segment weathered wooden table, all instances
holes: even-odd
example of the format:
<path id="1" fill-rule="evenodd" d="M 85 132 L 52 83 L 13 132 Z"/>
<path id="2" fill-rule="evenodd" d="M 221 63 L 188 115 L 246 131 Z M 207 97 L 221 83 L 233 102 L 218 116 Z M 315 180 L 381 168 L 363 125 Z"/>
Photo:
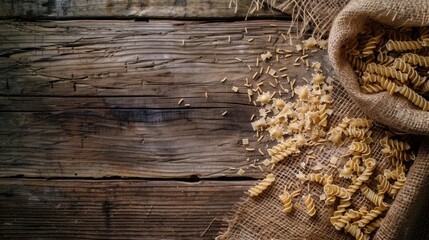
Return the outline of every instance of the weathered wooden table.
<path id="1" fill-rule="evenodd" d="M 266 40 L 256 37 L 287 31 L 289 20 L 274 20 L 279 14 L 266 10 L 256 14 L 257 20 L 243 21 L 251 1 L 240 1 L 236 13 L 234 7 L 228 8 L 229 0 L 132 1 L 42 0 L 0 0 L 0 17 L 4 18 L 0 26 L 0 238 L 7 239 L 213 239 L 226 224 L 223 219 L 233 212 L 233 207 L 256 180 L 264 175 L 258 170 L 249 169 L 244 177 L 239 177 L 232 168 L 249 165 L 245 158 L 258 154 L 246 152 L 240 145 L 241 139 L 253 135 L 249 118 L 257 109 L 248 104 L 245 93 L 234 94 L 230 89 L 234 82 L 242 81 L 247 68 L 233 58 L 241 58 L 245 62 L 253 62 L 252 53 L 268 48 Z M 251 43 L 243 39 L 244 26 L 256 39 Z M 219 82 L 225 76 L 229 79 L 224 85 Z"/>

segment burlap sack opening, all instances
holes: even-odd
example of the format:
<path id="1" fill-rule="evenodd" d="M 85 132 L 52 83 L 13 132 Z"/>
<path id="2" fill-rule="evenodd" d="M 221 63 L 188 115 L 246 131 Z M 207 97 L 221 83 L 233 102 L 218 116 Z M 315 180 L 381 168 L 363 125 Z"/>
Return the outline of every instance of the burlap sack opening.
<path id="1" fill-rule="evenodd" d="M 429 26 L 429 1 L 425 0 L 416 0 L 411 3 L 399 0 L 381 1 L 366 0 L 364 1 L 351 1 L 339 14 L 335 19 L 330 33 L 328 53 L 338 79 L 342 84 L 348 93 L 367 115 L 376 121 L 385 125 L 395 131 L 399 132 L 429 135 L 429 112 L 420 110 L 403 97 L 394 95 L 392 96 L 385 92 L 374 94 L 366 94 L 361 92 L 358 83 L 357 77 L 347 59 L 344 50 L 348 43 L 360 33 L 364 32 L 365 29 L 372 21 L 394 27 L 408 26 L 413 27 Z"/>
<path id="2" fill-rule="evenodd" d="M 418 109 L 404 99 L 383 93 L 372 95 L 360 93 L 357 78 L 342 51 L 348 40 L 356 36 L 371 20 L 394 27 L 407 26 L 424 26 L 429 25 L 429 1 L 421 0 L 410 3 L 398 0 L 390 1 L 363 0 L 365 1 L 353 1 L 343 9 L 336 20 L 330 33 L 329 54 L 339 82 L 334 83 L 335 90 L 333 94 L 334 102 L 333 106 L 334 114 L 330 120 L 332 125 L 336 125 L 343 116 L 356 117 L 362 117 L 366 115 L 396 131 L 429 135 L 429 113 Z M 351 236 L 335 230 L 329 222 L 329 217 L 335 209 L 324 206 L 323 201 L 315 201 L 318 212 L 314 218 L 309 218 L 302 204 L 301 199 L 295 199 L 295 209 L 290 216 L 285 216 L 281 211 L 282 207 L 278 197 L 282 192 L 285 185 L 296 181 L 295 175 L 300 169 L 299 163 L 305 159 L 305 153 L 300 156 L 288 159 L 273 170 L 278 179 L 272 187 L 257 198 L 247 198 L 237 206 L 235 213 L 228 222 L 229 226 L 218 239 L 352 239 Z M 429 219 L 421 213 L 429 211 L 429 138 L 420 137 L 416 160 L 407 175 L 407 182 L 394 200 L 390 201 L 391 206 L 385 217 L 382 225 L 375 234 L 375 239 L 426 239 L 429 235 Z M 323 5 L 325 1 L 269 0 L 267 3 L 285 12 L 297 14 L 296 8 L 304 9 L 304 5 L 311 6 Z M 347 151 L 347 144 L 342 147 L 331 145 L 326 147 L 324 152 L 315 152 L 315 156 L 325 165 L 331 156 L 338 156 Z M 390 163 L 381 155 L 379 143 L 377 143 L 372 149 L 372 155 L 379 161 L 375 176 Z M 334 2 L 335 9 L 325 12 L 325 17 L 332 20 L 333 16 L 326 16 L 339 10 L 346 1 L 326 1 L 329 3 Z M 384 130 L 377 127 L 374 131 L 373 138 L 376 143 L 384 136 Z M 353 201 L 355 205 L 371 204 L 359 193 Z M 315 197 L 322 192 L 321 188 L 311 186 L 311 192 Z M 350 182 L 339 179 L 335 182 L 342 186 L 347 186 Z M 311 19 L 310 13 L 305 11 L 300 12 Z M 324 30 L 313 35 L 322 36 Z M 332 168 L 325 173 L 336 173 Z M 333 23 L 328 20 L 325 27 Z"/>

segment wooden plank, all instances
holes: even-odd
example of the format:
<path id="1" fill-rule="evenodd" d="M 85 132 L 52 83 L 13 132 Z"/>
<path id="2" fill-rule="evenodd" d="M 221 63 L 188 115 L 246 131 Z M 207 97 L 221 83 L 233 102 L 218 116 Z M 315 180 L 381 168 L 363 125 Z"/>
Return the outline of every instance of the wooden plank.
<path id="1" fill-rule="evenodd" d="M 0 179 L 0 238 L 5 239 L 214 239 L 221 228 L 226 226 L 223 218 L 230 214 L 234 205 L 254 182 L 250 181 L 206 181 L 191 183 L 175 181 L 75 181 L 59 180 L 51 181 L 18 179 Z"/>
<path id="2" fill-rule="evenodd" d="M 253 134 L 250 123 L 250 116 L 257 113 L 257 108 L 248 103 L 247 92 L 243 84 L 247 76 L 253 84 L 265 80 L 273 82 L 272 78 L 265 76 L 255 82 L 251 76 L 260 69 L 255 67 L 255 58 L 261 53 L 268 50 L 274 52 L 276 48 L 294 48 L 278 34 L 285 33 L 289 28 L 289 23 L 284 21 L 260 20 L 243 22 L 195 22 L 161 21 L 138 22 L 130 21 L 85 21 L 29 22 L 18 23 L 5 21 L 0 27 L 0 38 L 5 39 L 0 46 L 0 137 L 0 163 L 0 176 L 57 177 L 103 177 L 110 176 L 152 178 L 164 178 L 197 176 L 201 178 L 237 176 L 234 167 L 247 166 L 256 159 L 265 159 L 257 151 L 247 152 L 241 142 L 242 138 L 251 138 Z M 304 74 L 305 68 L 293 67 L 287 72 L 291 78 Z M 246 176 L 259 177 L 264 176 L 258 168 L 246 169 Z M 274 62 L 274 67 L 286 66 L 287 62 L 282 59 L 279 63 Z M 234 85 L 241 87 L 236 94 L 230 89 Z M 267 83 L 261 89 L 273 90 Z M 179 107 L 177 103 L 182 97 L 185 101 Z M 219 83 L 223 77 L 229 78 L 225 83 Z M 287 88 L 286 79 L 279 80 Z M 252 65 L 252 72 L 247 68 L 247 64 Z M 222 116 L 223 111 L 228 111 L 227 116 Z M 270 34 L 273 41 L 267 41 Z M 252 141 L 250 147 L 257 146 Z M 244 27 L 249 30 L 245 35 Z"/>
<path id="3" fill-rule="evenodd" d="M 99 0 L 95 1 L 81 0 L 4 0 L 0 2 L 0 18 L 49 19 L 93 18 L 179 18 L 184 19 L 207 18 L 216 18 L 220 19 L 229 18 L 242 18 L 246 17 L 253 0 L 237 0 L 238 4 L 236 8 L 235 1 L 227 0 L 159 0 L 155 1 L 151 0 L 124 0 L 120 1 L 116 0 Z M 288 17 L 278 11 L 266 8 L 263 9 L 251 15 L 252 18 L 265 17 Z"/>
<path id="4" fill-rule="evenodd" d="M 233 82 L 243 78 L 246 69 L 233 58 L 237 56 L 249 60 L 252 50 L 262 51 L 262 47 L 256 48 L 243 39 L 243 23 L 214 23 L 172 22 L 157 21 L 148 23 L 123 21 L 104 22 L 96 21 L 29 23 L 18 24 L 11 22 L 5 23 L 1 36 L 7 39 L 0 47 L 3 54 L 0 81 L 1 96 L 1 118 L 2 176 L 20 175 L 44 177 L 98 177 L 111 176 L 134 177 L 187 177 L 194 175 L 202 177 L 235 176 L 236 170 L 232 171 L 228 168 L 245 165 L 246 154 L 239 144 L 242 138 L 252 136 L 249 119 L 254 109 L 246 104 L 246 98 L 230 90 L 232 83 L 220 84 L 220 79 L 226 76 Z M 275 28 L 262 28 L 267 22 L 249 22 L 249 29 L 260 35 L 278 32 Z M 231 35 L 232 44 L 212 45 L 213 41 L 226 41 L 226 35 Z M 179 107 L 176 102 L 181 98 L 191 104 L 191 108 Z M 230 110 L 227 118 L 220 115 L 224 110 Z M 180 43 L 183 36 L 187 37 L 185 47 Z M 240 49 L 235 56 L 230 53 L 233 48 Z M 204 95 L 205 90 L 211 95 L 207 100 Z M 131 62 L 127 71 L 125 62 Z M 114 54 L 116 48 L 124 48 Z M 93 37 L 86 36 L 89 31 Z M 127 48 L 127 53 L 120 53 Z"/>

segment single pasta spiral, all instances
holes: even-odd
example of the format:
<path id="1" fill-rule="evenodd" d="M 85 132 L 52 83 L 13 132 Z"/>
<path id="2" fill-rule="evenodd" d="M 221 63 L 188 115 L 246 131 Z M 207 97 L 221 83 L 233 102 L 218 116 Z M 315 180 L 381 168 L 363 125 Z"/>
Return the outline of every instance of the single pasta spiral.
<path id="1" fill-rule="evenodd" d="M 422 44 L 420 42 L 416 41 L 396 41 L 390 40 L 386 43 L 386 47 L 388 51 L 393 51 L 402 52 L 412 50 L 418 50 L 423 48 Z"/>
<path id="2" fill-rule="evenodd" d="M 427 100 L 410 88 L 404 85 L 405 86 L 400 87 L 398 92 L 402 95 L 406 97 L 408 99 L 415 105 L 426 111 L 428 111 L 429 109 L 429 101 Z"/>
<path id="3" fill-rule="evenodd" d="M 374 54 L 374 50 L 380 43 L 382 39 L 384 33 L 383 31 L 379 31 L 379 33 L 375 36 L 369 39 L 364 48 L 362 53 L 364 57 L 365 56 L 372 55 Z"/>
<path id="4" fill-rule="evenodd" d="M 311 216 L 314 216 L 316 213 L 316 211 L 313 199 L 312 199 L 310 194 L 309 194 L 307 195 L 306 195 L 302 197 L 305 205 L 307 209 L 307 213 Z"/>
<path id="5" fill-rule="evenodd" d="M 360 86 L 360 88 L 363 93 L 368 93 L 366 94 L 373 93 L 377 93 L 382 91 L 385 90 L 382 86 L 376 83 L 377 84 L 370 84 L 362 86 Z"/>
<path id="6" fill-rule="evenodd" d="M 369 212 L 367 214 L 363 215 L 361 220 L 357 221 L 358 226 L 362 228 L 364 227 L 380 215 L 386 210 L 386 207 L 382 206 L 377 206 Z"/>
<path id="7" fill-rule="evenodd" d="M 383 88 L 384 89 L 388 91 L 390 95 L 392 95 L 397 92 L 398 92 L 399 88 L 397 84 L 396 83 L 392 81 L 387 78 L 383 77 L 384 78 L 380 78 L 380 82 L 379 83 Z"/>
<path id="8" fill-rule="evenodd" d="M 353 141 L 349 148 L 351 151 L 360 153 L 365 154 L 366 154 L 370 153 L 370 149 L 368 145 L 364 143 L 360 142 Z"/>
<path id="9" fill-rule="evenodd" d="M 279 198 L 281 202 L 282 202 L 284 207 L 282 211 L 283 211 L 283 213 L 287 214 L 291 212 L 293 208 L 292 202 L 292 198 L 288 191 L 285 191 L 283 194 L 279 195 Z"/>
<path id="10" fill-rule="evenodd" d="M 426 80 L 426 77 L 421 77 L 413 67 L 401 59 L 400 60 L 399 58 L 395 60 L 393 66 L 397 69 L 404 73 L 408 74 L 408 76 L 413 86 L 418 87 L 422 85 Z"/>
<path id="11" fill-rule="evenodd" d="M 380 227 L 382 223 L 382 218 L 378 218 L 374 220 L 368 224 L 364 227 L 364 232 L 368 234 L 372 233 L 374 231 Z"/>
<path id="12" fill-rule="evenodd" d="M 376 205 L 379 206 L 386 207 L 388 206 L 387 203 L 383 202 L 384 198 L 384 194 L 377 194 L 369 188 L 364 184 L 360 187 L 360 189 L 362 193 L 365 197 Z"/>
<path id="13" fill-rule="evenodd" d="M 354 224 L 348 223 L 344 228 L 346 232 L 350 233 L 352 236 L 359 240 L 369 240 L 370 238 L 371 237 L 367 234 L 364 234 L 357 224 Z"/>
<path id="14" fill-rule="evenodd" d="M 404 173 L 401 173 L 398 178 L 392 186 L 391 190 L 389 194 L 389 195 L 394 196 L 396 196 L 399 190 L 404 186 L 406 179 L 406 177 Z"/>
<path id="15" fill-rule="evenodd" d="M 330 184 L 326 184 L 324 187 L 324 191 L 326 195 L 331 196 L 333 195 L 344 199 L 350 199 L 349 192 L 348 194 L 347 189 L 340 187 L 337 185 Z"/>
<path id="16" fill-rule="evenodd" d="M 377 186 L 379 194 L 384 193 L 390 193 L 392 189 L 392 185 L 389 182 L 386 177 L 382 175 L 379 175 L 374 179 L 379 182 L 379 185 Z"/>
<path id="17" fill-rule="evenodd" d="M 367 69 L 366 70 L 371 73 L 376 73 L 376 74 L 397 79 L 403 83 L 407 82 L 408 78 L 408 75 L 399 71 L 392 67 L 387 67 L 379 64 L 373 63 L 371 63 L 367 65 Z"/>
<path id="18" fill-rule="evenodd" d="M 429 56 L 422 56 L 417 54 L 411 53 L 407 53 L 403 55 L 402 58 L 404 61 L 413 65 L 417 65 L 423 67 L 429 67 Z"/>
<path id="19" fill-rule="evenodd" d="M 350 62 L 352 67 L 357 70 L 364 71 L 367 69 L 367 64 L 361 60 L 351 55 L 348 55 L 349 62 Z"/>
<path id="20" fill-rule="evenodd" d="M 247 191 L 250 193 L 250 196 L 255 197 L 262 193 L 265 190 L 275 181 L 275 176 L 272 174 L 268 174 L 264 179 L 255 186 Z"/>
<path id="21" fill-rule="evenodd" d="M 327 112 L 328 106 L 325 104 L 324 104 L 319 111 L 320 119 L 319 125 L 325 127 L 327 126 L 328 120 L 327 121 L 328 116 Z"/>
<path id="22" fill-rule="evenodd" d="M 410 149 L 410 145 L 407 142 L 394 139 L 388 138 L 389 137 L 385 137 L 379 142 L 383 145 L 381 146 L 388 146 L 396 150 L 401 151 L 405 151 Z"/>
<path id="23" fill-rule="evenodd" d="M 392 57 L 381 53 L 377 55 L 377 61 L 379 61 L 381 65 L 389 66 L 393 64 L 395 58 Z"/>

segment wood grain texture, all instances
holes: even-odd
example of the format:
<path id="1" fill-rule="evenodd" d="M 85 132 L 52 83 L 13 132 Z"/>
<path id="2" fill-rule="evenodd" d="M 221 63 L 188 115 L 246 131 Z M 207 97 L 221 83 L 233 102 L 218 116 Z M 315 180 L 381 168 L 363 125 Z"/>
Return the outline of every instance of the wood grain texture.
<path id="1" fill-rule="evenodd" d="M 191 183 L 172 181 L 92 181 L 76 180 L 72 181 L 60 180 L 51 181 L 16 179 L 0 179 L 0 239 L 7 239 L 214 239 L 221 227 L 225 227 L 224 217 L 230 214 L 236 202 L 243 196 L 245 191 L 252 185 L 254 181 L 206 181 Z"/>
<path id="2" fill-rule="evenodd" d="M 174 18 L 189 19 L 216 18 L 220 19 L 231 18 L 244 18 L 247 14 L 252 1 L 250 0 L 238 0 L 237 9 L 234 4 L 230 5 L 231 0 L 125 0 L 99 0 L 95 1 L 81 0 L 4 0 L 0 2 L 0 18 L 49 19 L 94 18 Z M 287 16 L 275 10 L 265 8 L 251 15 L 253 18 L 258 17 L 280 17 L 285 18 Z"/>
<path id="3" fill-rule="evenodd" d="M 57 177 L 86 177 L 97 178 L 109 176 L 152 178 L 183 178 L 193 176 L 204 178 L 235 176 L 237 171 L 229 169 L 250 165 L 246 160 L 264 159 L 258 152 L 247 152 L 241 144 L 242 138 L 251 138 L 253 134 L 249 117 L 259 109 L 248 103 L 246 90 L 243 86 L 245 76 L 251 79 L 255 70 L 255 58 L 261 53 L 268 50 L 274 52 L 276 48 L 292 48 L 278 33 L 285 33 L 289 28 L 289 22 L 270 20 L 259 21 L 235 22 L 152 21 L 146 22 L 124 21 L 95 21 L 3 22 L 0 26 L 0 88 L 0 176 Z M 259 177 L 264 176 L 258 169 L 247 169 L 246 176 Z M 302 73 L 305 69 L 293 67 L 288 73 L 292 77 Z M 230 89 L 234 85 L 239 86 L 239 92 L 235 93 Z M 221 85 L 220 80 L 225 77 L 229 79 Z M 247 64 L 254 66 L 252 72 L 247 68 Z M 286 62 L 282 60 L 278 64 L 286 67 Z M 182 105 L 176 103 L 184 97 Z M 228 111 L 227 116 L 222 116 L 223 111 Z M 248 29 L 248 34 L 244 34 L 244 27 Z M 272 42 L 266 41 L 271 34 Z M 243 62 L 237 61 L 235 57 L 241 58 Z M 261 87 L 268 90 L 269 85 Z M 256 146 L 252 141 L 250 147 Z"/>

